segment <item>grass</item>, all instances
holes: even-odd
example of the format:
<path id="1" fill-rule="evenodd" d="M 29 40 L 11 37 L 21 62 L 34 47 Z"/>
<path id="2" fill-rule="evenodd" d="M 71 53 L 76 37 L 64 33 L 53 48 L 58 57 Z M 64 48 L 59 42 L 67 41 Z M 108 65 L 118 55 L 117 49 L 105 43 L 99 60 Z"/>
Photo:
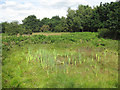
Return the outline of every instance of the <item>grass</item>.
<path id="1" fill-rule="evenodd" d="M 105 39 L 101 38 L 97 38 L 96 34 L 95 34 L 91 36 L 91 33 L 69 33 L 71 34 L 56 36 L 48 36 L 44 39 L 47 41 L 52 40 L 56 40 L 52 43 L 36 43 L 38 44 L 30 43 L 25 43 L 24 46 L 14 45 L 14 47 L 7 51 L 3 49 L 3 53 L 2 78 L 2 84 L 3 88 L 56 88 L 117 88 L 118 86 L 118 52 L 117 48 L 112 45 L 117 45 L 115 40 Z M 106 45 L 104 46 L 97 46 L 98 43 L 103 43 Z M 99 41 L 97 40 L 101 40 L 101 42 Z"/>
<path id="2" fill-rule="evenodd" d="M 2 34 L 0 32 L 0 89 L 2 89 L 2 62 L 1 64 L 2 60 Z"/>

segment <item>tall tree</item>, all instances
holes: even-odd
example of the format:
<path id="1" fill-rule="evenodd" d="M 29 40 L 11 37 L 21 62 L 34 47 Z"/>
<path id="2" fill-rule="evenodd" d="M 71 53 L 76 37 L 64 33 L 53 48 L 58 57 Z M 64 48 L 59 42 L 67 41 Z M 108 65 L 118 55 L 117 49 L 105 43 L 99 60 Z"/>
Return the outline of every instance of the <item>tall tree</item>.
<path id="1" fill-rule="evenodd" d="M 78 18 L 79 22 L 77 22 L 81 24 L 78 24 L 80 26 L 81 25 L 81 28 L 78 29 L 82 29 L 82 31 L 89 31 L 89 30 L 91 26 L 91 22 L 90 18 L 93 13 L 93 11 L 91 7 L 87 5 L 88 6 L 80 5 L 79 5 L 77 10 L 76 11 L 76 15 Z"/>
<path id="2" fill-rule="evenodd" d="M 93 12 L 92 8 L 87 5 L 88 6 L 80 5 L 79 5 L 77 10 L 72 10 L 69 8 L 67 12 L 68 12 L 67 17 L 67 22 L 69 30 L 73 32 L 86 31 L 88 31 L 90 26 L 90 21 L 91 23 L 90 18 Z"/>
<path id="3" fill-rule="evenodd" d="M 23 25 L 24 25 L 26 29 L 31 29 L 33 33 L 34 32 L 39 32 L 40 30 L 40 25 L 39 27 L 40 20 L 35 17 L 37 16 L 33 15 L 31 15 L 29 16 L 23 20 L 22 19 Z"/>
<path id="4" fill-rule="evenodd" d="M 7 23 L 7 26 L 5 28 L 5 32 L 9 34 L 7 35 L 17 35 L 20 31 L 21 30 L 19 25 L 18 22 L 19 21 L 12 21 L 11 23 Z"/>
<path id="5" fill-rule="evenodd" d="M 49 25 L 51 29 L 51 31 L 56 31 L 55 28 L 56 25 L 60 24 L 60 22 L 61 20 L 59 16 L 53 16 L 50 20 Z"/>
<path id="6" fill-rule="evenodd" d="M 75 19 L 75 10 L 73 10 L 70 8 L 69 7 L 67 11 L 68 15 L 67 13 L 67 17 L 66 21 L 67 19 L 68 31 L 73 32 L 76 30 L 75 27 L 76 23 L 73 21 L 75 21 L 74 17 Z"/>
<path id="7" fill-rule="evenodd" d="M 1 23 L 2 33 L 5 33 L 6 32 L 6 28 L 8 24 L 8 22 L 3 22 Z"/>
<path id="8" fill-rule="evenodd" d="M 44 18 L 40 21 L 40 26 L 42 27 L 44 25 L 48 25 L 50 21 L 50 19 L 46 17 Z"/>

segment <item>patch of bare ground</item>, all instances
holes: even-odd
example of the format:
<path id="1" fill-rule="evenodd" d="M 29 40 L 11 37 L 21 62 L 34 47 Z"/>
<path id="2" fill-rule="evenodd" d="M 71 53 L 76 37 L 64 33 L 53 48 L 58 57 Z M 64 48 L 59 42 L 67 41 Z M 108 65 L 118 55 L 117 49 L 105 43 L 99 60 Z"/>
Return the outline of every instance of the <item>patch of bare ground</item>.
<path id="1" fill-rule="evenodd" d="M 32 33 L 32 35 L 43 35 L 47 36 L 52 35 L 58 35 L 67 34 L 69 33 Z"/>
<path id="2" fill-rule="evenodd" d="M 65 34 L 69 34 L 69 32 L 65 32 L 55 33 L 48 33 L 42 32 L 44 33 L 39 32 L 41 33 L 32 33 L 31 35 L 29 34 L 23 34 L 22 36 L 26 36 L 39 35 L 43 35 L 47 36 L 52 35 L 60 35 Z M 19 34 L 18 33 L 17 37 L 21 36 Z"/>

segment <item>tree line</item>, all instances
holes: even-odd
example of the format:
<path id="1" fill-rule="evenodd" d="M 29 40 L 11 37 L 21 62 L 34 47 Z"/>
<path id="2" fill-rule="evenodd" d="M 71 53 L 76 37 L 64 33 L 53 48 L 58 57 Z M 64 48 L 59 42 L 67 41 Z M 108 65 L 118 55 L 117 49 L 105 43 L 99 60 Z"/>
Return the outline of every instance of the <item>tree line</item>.
<path id="1" fill-rule="evenodd" d="M 119 38 L 120 34 L 120 28 L 119 30 L 120 24 L 120 11 L 119 13 L 120 7 L 120 1 L 115 1 L 117 2 L 106 3 L 102 4 L 101 2 L 100 5 L 93 8 L 87 5 L 79 5 L 77 9 L 78 10 L 73 10 L 70 8 L 68 8 L 67 13 L 67 17 L 61 17 L 61 18 L 58 16 L 53 16 L 51 19 L 46 17 L 41 20 L 39 19 L 34 15 L 30 15 L 23 20 L 22 19 L 22 24 L 19 24 L 18 21 L 14 21 L 9 23 L 7 22 L 3 22 L 1 23 L 2 27 L 2 33 L 6 33 L 9 35 L 16 35 L 19 33 L 20 35 L 25 34 L 31 34 L 34 32 L 99 32 L 99 35 L 103 37 L 108 37 L 112 38 L 114 37 L 115 39 Z"/>

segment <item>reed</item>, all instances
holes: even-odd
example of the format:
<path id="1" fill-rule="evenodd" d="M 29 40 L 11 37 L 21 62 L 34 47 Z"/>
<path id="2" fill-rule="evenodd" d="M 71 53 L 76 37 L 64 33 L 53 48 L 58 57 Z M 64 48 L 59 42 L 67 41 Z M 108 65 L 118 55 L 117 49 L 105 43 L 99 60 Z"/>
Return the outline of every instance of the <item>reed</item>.
<path id="1" fill-rule="evenodd" d="M 98 55 L 96 53 L 96 59 Z"/>
<path id="2" fill-rule="evenodd" d="M 71 60 L 72 59 L 68 58 L 68 62 L 70 65 Z"/>
<path id="3" fill-rule="evenodd" d="M 93 63 L 93 59 L 92 57 L 92 61 Z"/>
<path id="4" fill-rule="evenodd" d="M 86 59 L 84 59 L 84 62 L 86 62 Z"/>
<path id="5" fill-rule="evenodd" d="M 96 70 L 96 63 L 94 66 Z"/>
<path id="6" fill-rule="evenodd" d="M 98 55 L 98 61 L 99 63 L 100 58 Z"/>
<path id="7" fill-rule="evenodd" d="M 76 60 L 74 61 L 75 63 L 75 67 L 76 65 Z"/>
<path id="8" fill-rule="evenodd" d="M 47 75 L 49 78 L 49 70 L 47 70 Z"/>
<path id="9" fill-rule="evenodd" d="M 80 63 L 81 65 L 81 61 L 79 61 Z"/>
<path id="10" fill-rule="evenodd" d="M 55 54 L 54 59 L 56 62 L 56 58 L 57 58 Z"/>

